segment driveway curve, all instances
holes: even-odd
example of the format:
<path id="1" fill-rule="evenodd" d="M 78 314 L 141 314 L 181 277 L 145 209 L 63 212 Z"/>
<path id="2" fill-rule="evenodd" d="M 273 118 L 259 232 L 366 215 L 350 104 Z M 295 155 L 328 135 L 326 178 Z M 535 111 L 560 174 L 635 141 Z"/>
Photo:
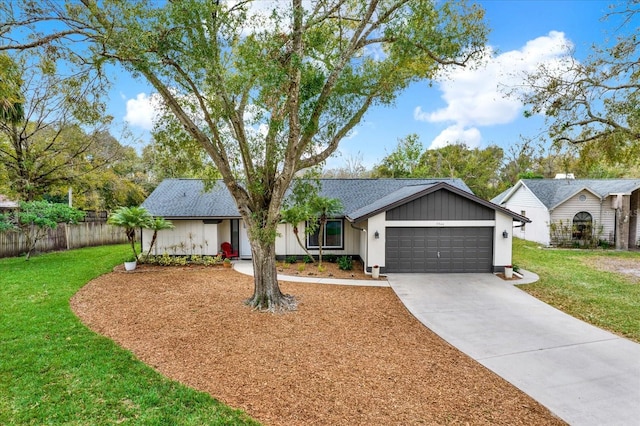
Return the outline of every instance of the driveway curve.
<path id="1" fill-rule="evenodd" d="M 640 421 L 640 345 L 631 341 L 583 322 L 548 305 L 492 274 L 389 274 L 388 279 L 392 288 L 410 312 L 425 325 L 444 339 L 534 398 L 571 425 L 638 425 Z M 537 280 L 536 275 L 525 271 L 525 283 Z"/>

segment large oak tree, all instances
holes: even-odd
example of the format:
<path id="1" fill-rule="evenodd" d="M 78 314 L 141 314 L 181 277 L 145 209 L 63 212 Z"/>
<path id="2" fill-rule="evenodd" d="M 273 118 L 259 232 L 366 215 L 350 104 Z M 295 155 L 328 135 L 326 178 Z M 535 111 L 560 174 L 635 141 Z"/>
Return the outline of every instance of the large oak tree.
<path id="1" fill-rule="evenodd" d="M 486 35 L 482 9 L 460 1 L 395 0 L 231 1 L 193 0 L 154 2 L 139 0 L 84 0 L 62 3 L 55 0 L 42 0 L 37 7 L 21 7 L 11 1 L 1 6 L 0 33 L 4 40 L 0 50 L 45 46 L 81 66 L 92 65 L 99 71 L 108 63 L 117 63 L 133 75 L 145 79 L 153 86 L 186 134 L 201 145 L 213 161 L 249 229 L 255 276 L 255 291 L 247 303 L 259 309 L 287 309 L 295 307 L 295 299 L 281 294 L 276 278 L 275 255 L 276 230 L 285 193 L 297 172 L 325 161 L 374 104 L 391 104 L 398 93 L 417 80 L 429 79 L 449 67 L 465 65 L 483 49 Z"/>

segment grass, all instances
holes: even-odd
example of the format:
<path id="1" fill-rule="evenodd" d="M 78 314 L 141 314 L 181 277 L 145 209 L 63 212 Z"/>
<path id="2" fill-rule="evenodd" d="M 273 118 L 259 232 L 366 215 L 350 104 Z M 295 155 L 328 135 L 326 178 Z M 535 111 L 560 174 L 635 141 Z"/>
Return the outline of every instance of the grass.
<path id="1" fill-rule="evenodd" d="M 243 413 L 223 405 L 207 394 L 196 391 L 162 376 L 108 339 L 100 336 L 87 329 L 73 314 L 69 306 L 69 299 L 88 281 L 109 271 L 126 257 L 130 248 L 125 245 L 119 245 L 52 253 L 34 257 L 28 263 L 22 258 L 0 259 L 0 424 L 69 424 L 74 425 L 131 424 L 166 425 L 170 424 L 201 425 L 258 424 Z"/>
<path id="2" fill-rule="evenodd" d="M 517 239 L 513 239 L 513 256 L 515 264 L 540 276 L 540 280 L 533 284 L 519 286 L 525 291 L 575 317 L 633 340 L 640 343 L 640 284 L 621 274 L 598 270 L 593 265 L 595 258 L 605 257 L 630 259 L 640 262 L 640 253 L 627 251 L 551 249 L 540 248 L 538 244 Z"/>

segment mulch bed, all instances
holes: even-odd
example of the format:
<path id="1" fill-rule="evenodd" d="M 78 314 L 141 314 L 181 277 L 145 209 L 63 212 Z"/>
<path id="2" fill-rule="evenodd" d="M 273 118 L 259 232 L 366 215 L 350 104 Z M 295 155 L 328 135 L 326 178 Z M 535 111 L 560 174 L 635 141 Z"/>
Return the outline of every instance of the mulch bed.
<path id="1" fill-rule="evenodd" d="M 299 302 L 298 311 L 282 314 L 254 312 L 242 303 L 253 291 L 253 279 L 226 268 L 178 267 L 168 268 L 144 266 L 135 273 L 126 273 L 118 269 L 89 283 L 72 298 L 71 307 L 84 323 L 97 332 L 109 337 L 166 376 L 208 393 L 230 406 L 242 409 L 266 425 L 406 425 L 419 424 L 552 425 L 565 424 L 537 402 L 445 342 L 412 317 L 388 287 L 363 287 L 281 282 L 283 292 L 295 295 Z"/>

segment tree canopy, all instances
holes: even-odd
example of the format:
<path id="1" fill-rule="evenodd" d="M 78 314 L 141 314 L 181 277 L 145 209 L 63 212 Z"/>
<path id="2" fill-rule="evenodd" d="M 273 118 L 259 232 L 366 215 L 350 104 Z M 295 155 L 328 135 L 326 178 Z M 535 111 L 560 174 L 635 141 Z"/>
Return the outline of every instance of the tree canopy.
<path id="1" fill-rule="evenodd" d="M 95 87 L 96 83 L 81 76 L 62 75 L 55 65 L 32 52 L 22 52 L 14 56 L 0 55 L 0 118 L 0 191 L 27 201 L 46 198 L 64 199 L 70 186 L 74 188 L 76 204 L 86 208 L 102 209 L 121 205 L 128 198 L 139 204 L 143 199 L 141 190 L 123 182 L 122 175 L 114 172 L 122 162 L 126 151 L 112 135 L 105 130 L 111 119 L 104 112 L 104 105 L 95 95 L 102 90 Z M 105 187 L 118 188 L 111 195 L 100 189 Z M 116 203 L 110 203 L 108 198 L 123 198 Z"/>
<path id="2" fill-rule="evenodd" d="M 530 107 L 526 115 L 541 113 L 547 117 L 549 138 L 555 143 L 588 144 L 613 161 L 623 162 L 628 159 L 637 159 L 640 146 L 640 46 L 639 33 L 640 1 L 631 0 L 612 9 L 603 19 L 616 20 L 620 22 L 615 34 L 611 35 L 613 41 L 606 40 L 600 45 L 594 46 L 591 56 L 583 61 L 570 57 L 565 58 L 562 65 L 542 66 L 528 75 L 523 99 Z"/>

